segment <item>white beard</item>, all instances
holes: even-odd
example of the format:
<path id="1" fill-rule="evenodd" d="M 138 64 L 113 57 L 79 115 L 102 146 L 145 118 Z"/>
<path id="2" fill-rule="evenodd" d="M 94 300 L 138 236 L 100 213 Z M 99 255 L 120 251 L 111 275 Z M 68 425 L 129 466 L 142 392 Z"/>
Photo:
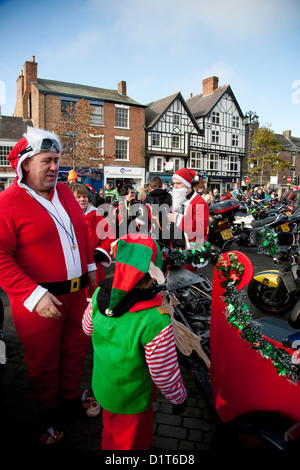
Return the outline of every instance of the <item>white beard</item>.
<path id="1" fill-rule="evenodd" d="M 182 204 L 186 201 L 186 199 L 188 188 L 184 187 L 185 188 L 179 188 L 177 189 L 173 188 L 172 193 L 173 206 L 173 210 L 176 212 L 180 212 Z"/>

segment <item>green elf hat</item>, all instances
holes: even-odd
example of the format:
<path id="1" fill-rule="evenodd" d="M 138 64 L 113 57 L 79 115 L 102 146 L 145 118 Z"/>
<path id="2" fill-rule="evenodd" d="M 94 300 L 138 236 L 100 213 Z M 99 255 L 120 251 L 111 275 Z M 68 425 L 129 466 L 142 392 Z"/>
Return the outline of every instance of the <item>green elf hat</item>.
<path id="1" fill-rule="evenodd" d="M 114 256 L 116 260 L 115 270 L 112 285 L 112 289 L 109 310 L 113 310 L 119 303 L 135 286 L 143 277 L 147 273 L 161 285 L 165 283 L 165 279 L 161 270 L 163 261 L 160 249 L 156 241 L 147 235 L 137 234 L 128 234 L 113 242 L 111 246 L 111 252 Z"/>

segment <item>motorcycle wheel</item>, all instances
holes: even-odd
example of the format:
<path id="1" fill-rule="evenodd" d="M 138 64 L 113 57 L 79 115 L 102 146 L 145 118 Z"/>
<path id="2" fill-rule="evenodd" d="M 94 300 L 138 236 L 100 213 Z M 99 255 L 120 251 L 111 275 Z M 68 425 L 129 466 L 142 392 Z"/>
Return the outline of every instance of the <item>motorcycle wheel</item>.
<path id="1" fill-rule="evenodd" d="M 284 285 L 281 288 L 274 299 L 270 299 L 274 291 L 274 288 L 261 283 L 253 279 L 252 279 L 248 286 L 248 295 L 249 299 L 254 306 L 263 312 L 269 314 L 282 315 L 292 310 L 296 302 L 295 293 L 288 293 Z"/>

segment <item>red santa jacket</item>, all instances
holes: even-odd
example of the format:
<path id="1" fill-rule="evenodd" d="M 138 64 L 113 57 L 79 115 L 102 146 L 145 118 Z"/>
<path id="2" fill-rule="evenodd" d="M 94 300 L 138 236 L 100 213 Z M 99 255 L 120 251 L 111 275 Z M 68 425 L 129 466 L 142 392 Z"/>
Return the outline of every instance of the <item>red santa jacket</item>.
<path id="1" fill-rule="evenodd" d="M 9 296 L 13 296 L 31 311 L 46 291 L 40 284 L 44 283 L 65 281 L 79 277 L 87 271 L 95 270 L 95 266 L 88 236 L 87 228 L 79 205 L 68 187 L 61 183 L 51 190 L 50 199 L 48 200 L 39 196 L 31 189 L 15 180 L 14 184 L 0 194 L 0 285 L 7 292 Z"/>
<path id="2" fill-rule="evenodd" d="M 191 248 L 190 242 L 198 242 L 202 243 L 207 240 L 207 231 L 209 216 L 209 209 L 208 205 L 204 199 L 197 193 L 193 192 L 192 196 L 185 201 L 183 205 L 184 207 L 184 213 L 177 216 L 176 223 L 177 227 L 183 231 L 186 243 L 186 249 Z"/>
<path id="3" fill-rule="evenodd" d="M 111 244 L 115 239 L 114 231 L 108 223 L 106 219 L 101 216 L 95 207 L 90 204 L 84 214 L 84 218 L 88 229 L 88 233 L 91 245 L 92 250 L 100 251 L 105 254 L 105 260 L 96 263 L 97 269 L 97 278 L 98 282 L 105 279 L 105 275 L 104 266 L 108 267 L 111 263 L 110 250 L 111 252 Z"/>

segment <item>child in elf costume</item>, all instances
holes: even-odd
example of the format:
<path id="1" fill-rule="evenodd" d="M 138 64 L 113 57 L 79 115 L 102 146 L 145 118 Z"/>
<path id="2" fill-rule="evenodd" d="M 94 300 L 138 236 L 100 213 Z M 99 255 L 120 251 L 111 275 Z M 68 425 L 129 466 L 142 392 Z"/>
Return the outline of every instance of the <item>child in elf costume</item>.
<path id="1" fill-rule="evenodd" d="M 156 387 L 174 404 L 174 413 L 184 412 L 187 394 L 183 384 L 179 367 L 171 318 L 161 306 L 163 298 L 152 288 L 155 280 L 159 285 L 164 283 L 161 252 L 155 240 L 145 235 L 129 234 L 112 243 L 116 264 L 114 277 L 101 282 L 84 314 L 83 321 L 83 329 L 86 334 L 92 336 L 94 350 L 93 389 L 96 398 L 103 408 L 102 450 L 150 450 L 152 445 L 153 425 L 152 403 Z"/>

